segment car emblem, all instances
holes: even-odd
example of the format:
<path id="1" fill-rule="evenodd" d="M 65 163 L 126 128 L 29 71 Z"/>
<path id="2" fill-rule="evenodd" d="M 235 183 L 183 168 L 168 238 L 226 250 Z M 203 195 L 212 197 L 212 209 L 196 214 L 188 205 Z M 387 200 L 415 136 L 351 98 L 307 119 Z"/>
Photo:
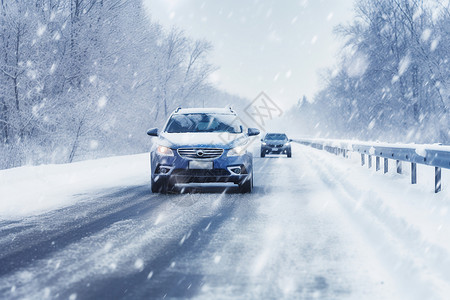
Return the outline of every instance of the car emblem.
<path id="1" fill-rule="evenodd" d="M 196 153 L 198 157 L 202 157 L 204 154 L 203 150 L 198 150 Z"/>

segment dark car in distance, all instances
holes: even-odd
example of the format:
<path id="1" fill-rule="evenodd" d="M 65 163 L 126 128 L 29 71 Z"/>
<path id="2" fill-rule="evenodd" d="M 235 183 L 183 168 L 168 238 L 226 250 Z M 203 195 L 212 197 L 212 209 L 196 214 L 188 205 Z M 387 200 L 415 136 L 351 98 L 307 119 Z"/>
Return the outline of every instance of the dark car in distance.
<path id="1" fill-rule="evenodd" d="M 292 157 L 291 144 L 290 145 L 291 140 L 283 133 L 267 133 L 261 141 L 261 157 L 265 157 L 266 154 L 285 154 L 289 157 Z"/>

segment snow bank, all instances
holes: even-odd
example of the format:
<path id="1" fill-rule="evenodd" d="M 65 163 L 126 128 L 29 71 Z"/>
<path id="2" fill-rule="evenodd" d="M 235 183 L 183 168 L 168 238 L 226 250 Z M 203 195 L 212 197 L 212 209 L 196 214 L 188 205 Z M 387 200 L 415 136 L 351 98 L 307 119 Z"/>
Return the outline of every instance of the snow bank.
<path id="1" fill-rule="evenodd" d="M 404 174 L 396 174 L 395 161 L 389 161 L 389 173 L 376 172 L 374 168 L 360 167 L 360 158 L 358 153 L 350 153 L 350 159 L 345 159 L 326 152 L 303 146 L 302 151 L 315 165 L 331 189 L 335 190 L 336 195 L 340 197 L 341 203 L 347 210 L 349 215 L 373 245 L 377 245 L 376 249 L 383 261 L 391 264 L 393 273 L 396 278 L 408 278 L 399 283 L 405 291 L 412 285 L 416 285 L 414 291 L 420 293 L 408 299 L 445 299 L 438 296 L 434 297 L 430 293 L 438 295 L 448 295 L 450 288 L 448 284 L 450 277 L 450 262 L 448 258 L 450 254 L 450 221 L 449 217 L 450 199 L 450 170 L 443 169 L 443 191 L 437 194 L 433 193 L 434 167 L 423 165 L 417 165 L 418 184 L 411 185 L 409 168 L 403 168 Z"/>
<path id="2" fill-rule="evenodd" d="M 313 138 L 315 139 L 300 137 L 296 137 L 292 139 L 295 141 L 303 140 L 301 141 L 308 141 L 325 145 L 336 147 L 340 147 L 344 149 L 352 150 L 352 145 L 360 145 L 380 147 L 399 148 L 410 149 L 415 150 L 417 154 L 423 156 L 422 154 L 426 153 L 426 149 L 427 150 L 450 151 L 450 145 L 434 144 L 397 143 L 388 143 L 376 141 L 344 140 L 346 139 L 331 139 Z"/>
<path id="3" fill-rule="evenodd" d="M 78 162 L 70 164 L 27 166 L 0 171 L 0 219 L 15 219 L 40 213 L 70 205 L 79 200 L 81 194 L 100 192 L 108 189 L 133 185 L 149 184 L 149 153 L 126 156 L 121 156 Z"/>

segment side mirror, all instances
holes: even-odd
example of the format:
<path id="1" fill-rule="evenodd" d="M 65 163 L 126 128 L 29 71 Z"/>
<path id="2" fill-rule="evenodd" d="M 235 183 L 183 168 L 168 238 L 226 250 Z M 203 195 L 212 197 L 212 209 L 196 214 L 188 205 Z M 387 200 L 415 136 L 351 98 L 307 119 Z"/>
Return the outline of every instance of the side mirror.
<path id="1" fill-rule="evenodd" d="M 248 128 L 248 136 L 255 136 L 260 134 L 260 130 L 259 130 L 255 128 Z"/>
<path id="2" fill-rule="evenodd" d="M 158 129 L 156 128 L 152 128 L 147 131 L 147 135 L 152 136 L 158 136 Z"/>
<path id="3" fill-rule="evenodd" d="M 289 138 L 289 142 L 292 142 L 294 140 L 290 139 Z"/>

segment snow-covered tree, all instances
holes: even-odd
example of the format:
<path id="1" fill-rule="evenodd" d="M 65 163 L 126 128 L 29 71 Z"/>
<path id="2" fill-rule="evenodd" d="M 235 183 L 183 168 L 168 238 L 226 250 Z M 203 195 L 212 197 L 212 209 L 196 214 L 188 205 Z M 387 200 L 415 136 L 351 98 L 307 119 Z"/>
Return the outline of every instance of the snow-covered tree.
<path id="1" fill-rule="evenodd" d="M 316 96 L 314 105 L 322 114 L 317 121 L 322 124 L 320 130 L 334 136 L 395 141 L 434 142 L 450 142 L 449 121 L 449 51 L 450 46 L 449 33 L 450 16 L 448 3 L 440 0 L 357 0 L 355 4 L 356 19 L 350 24 L 337 27 L 335 32 L 346 40 L 341 53 L 341 59 L 337 70 L 329 71 L 325 79 L 327 84 L 325 89 Z"/>
<path id="2" fill-rule="evenodd" d="M 175 28 L 167 33 L 147 16 L 140 0 L 119 0 L 115 1 L 93 0 L 24 0 L 18 1 L 2 0 L 0 7 L 0 168 L 16 166 L 26 163 L 63 162 L 105 155 L 132 153 L 146 150 L 148 142 L 144 135 L 148 127 L 158 125 L 178 105 L 187 105 L 210 91 L 208 77 L 215 69 L 207 60 L 212 46 L 206 41 L 190 39 L 185 33 Z"/>

